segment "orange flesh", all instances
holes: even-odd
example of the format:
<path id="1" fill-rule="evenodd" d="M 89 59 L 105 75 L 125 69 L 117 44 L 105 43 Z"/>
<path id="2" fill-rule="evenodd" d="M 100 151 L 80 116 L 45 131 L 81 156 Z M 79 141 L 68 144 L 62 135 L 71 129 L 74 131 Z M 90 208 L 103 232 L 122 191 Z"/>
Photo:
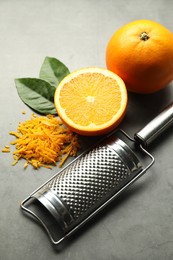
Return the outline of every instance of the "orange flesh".
<path id="1" fill-rule="evenodd" d="M 86 126 L 91 124 L 100 125 L 111 120 L 120 108 L 121 96 L 120 88 L 117 83 L 115 88 L 115 82 L 109 77 L 99 76 L 101 75 L 97 73 L 89 74 L 81 75 L 80 78 L 75 78 L 70 82 L 66 83 L 61 91 L 60 96 L 60 103 L 66 114 L 73 122 L 82 126 Z M 117 101 L 115 104 L 115 97 Z M 63 97 L 61 100 L 61 96 Z"/>

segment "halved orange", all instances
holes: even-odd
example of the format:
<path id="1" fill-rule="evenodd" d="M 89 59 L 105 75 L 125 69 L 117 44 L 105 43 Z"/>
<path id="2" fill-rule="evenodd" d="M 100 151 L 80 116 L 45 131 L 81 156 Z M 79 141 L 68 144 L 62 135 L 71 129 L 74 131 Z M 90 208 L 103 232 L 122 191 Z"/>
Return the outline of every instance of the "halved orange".
<path id="1" fill-rule="evenodd" d="M 106 69 L 91 67 L 89 68 L 80 69 L 66 76 L 60 83 L 55 92 L 54 102 L 58 115 L 67 127 L 73 131 L 81 135 L 95 136 L 105 134 L 117 127 L 124 117 L 126 111 L 128 98 L 127 95 L 126 87 L 122 79 L 114 73 Z"/>

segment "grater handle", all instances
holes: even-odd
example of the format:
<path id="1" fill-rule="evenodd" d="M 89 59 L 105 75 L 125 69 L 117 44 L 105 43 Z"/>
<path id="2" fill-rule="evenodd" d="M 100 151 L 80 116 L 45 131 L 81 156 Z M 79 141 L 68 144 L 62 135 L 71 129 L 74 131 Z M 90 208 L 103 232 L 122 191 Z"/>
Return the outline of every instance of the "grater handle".
<path id="1" fill-rule="evenodd" d="M 168 106 L 157 116 L 151 121 L 143 128 L 138 132 L 135 134 L 134 139 L 144 147 L 146 148 L 147 147 L 161 134 L 169 127 L 173 124 L 173 102 Z"/>

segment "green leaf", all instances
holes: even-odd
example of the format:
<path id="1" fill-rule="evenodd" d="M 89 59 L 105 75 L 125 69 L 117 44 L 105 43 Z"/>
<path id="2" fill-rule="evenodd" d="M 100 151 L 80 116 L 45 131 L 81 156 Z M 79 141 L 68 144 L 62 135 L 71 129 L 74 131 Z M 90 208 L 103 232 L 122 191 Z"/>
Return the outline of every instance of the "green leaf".
<path id="1" fill-rule="evenodd" d="M 70 73 L 68 69 L 62 62 L 55 58 L 51 57 L 46 57 L 41 67 L 40 73 L 39 75 L 40 79 L 42 79 L 46 81 L 52 85 L 56 87 L 57 87 L 61 80 Z"/>
<path id="2" fill-rule="evenodd" d="M 33 78 L 17 78 L 19 79 L 15 79 L 16 89 L 17 87 L 18 94 L 24 103 L 36 111 L 42 114 L 56 114 L 56 112 L 54 104 L 54 99 L 55 87 L 50 85 L 49 83 L 41 79 Z"/>

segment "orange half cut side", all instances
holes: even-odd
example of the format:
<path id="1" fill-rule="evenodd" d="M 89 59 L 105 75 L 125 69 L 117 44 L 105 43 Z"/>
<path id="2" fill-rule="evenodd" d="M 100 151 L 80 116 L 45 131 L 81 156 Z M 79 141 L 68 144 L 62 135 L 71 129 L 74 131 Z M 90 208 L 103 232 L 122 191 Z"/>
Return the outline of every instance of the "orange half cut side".
<path id="1" fill-rule="evenodd" d="M 128 99 L 127 94 L 126 87 L 123 81 L 119 76 L 112 72 L 106 69 L 98 68 L 91 67 L 78 70 L 70 74 L 63 79 L 60 83 L 55 92 L 55 96 L 54 100 L 56 109 L 59 116 L 64 123 L 68 128 L 77 133 L 83 135 L 90 135 L 90 136 L 106 134 L 115 128 L 122 120 L 125 114 L 127 106 L 127 101 Z"/>

